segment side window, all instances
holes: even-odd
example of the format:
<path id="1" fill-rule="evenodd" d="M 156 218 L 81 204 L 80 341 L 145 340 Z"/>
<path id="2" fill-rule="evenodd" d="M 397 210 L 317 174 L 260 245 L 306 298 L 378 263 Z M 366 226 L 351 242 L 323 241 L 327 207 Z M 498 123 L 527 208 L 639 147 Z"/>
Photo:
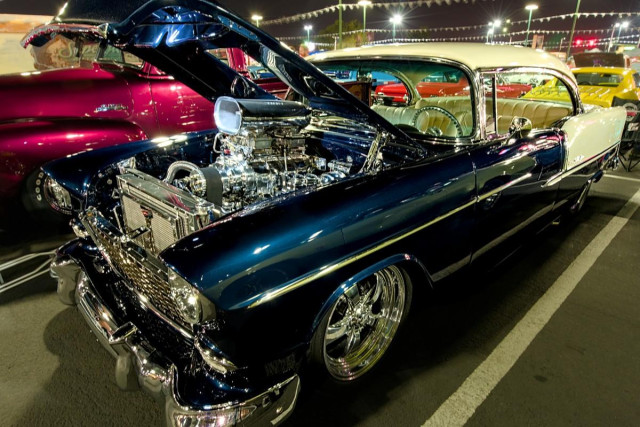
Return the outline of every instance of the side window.
<path id="1" fill-rule="evenodd" d="M 633 74 L 633 81 L 634 79 L 636 89 L 640 88 L 640 74 L 636 72 L 634 73 Z"/>
<path id="2" fill-rule="evenodd" d="M 486 127 L 487 135 L 503 135 L 509 133 L 509 128 L 514 118 L 527 118 L 531 123 L 532 127 L 541 129 L 553 127 L 555 123 L 567 116 L 572 115 L 574 111 L 568 87 L 562 81 L 550 74 L 543 74 L 536 72 L 520 72 L 516 73 L 485 74 L 484 78 L 486 102 Z"/>

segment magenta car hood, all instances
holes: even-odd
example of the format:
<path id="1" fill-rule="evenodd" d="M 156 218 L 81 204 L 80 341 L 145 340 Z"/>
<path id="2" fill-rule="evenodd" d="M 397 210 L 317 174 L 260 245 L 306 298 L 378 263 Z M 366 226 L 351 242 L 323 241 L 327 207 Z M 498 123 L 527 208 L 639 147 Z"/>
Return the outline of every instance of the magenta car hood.
<path id="1" fill-rule="evenodd" d="M 209 52 L 214 49 L 239 48 L 266 68 L 300 95 L 308 100 L 311 107 L 367 122 L 405 139 L 404 135 L 317 68 L 266 33 L 214 2 L 197 0 L 70 0 L 61 13 L 50 23 L 36 28 L 25 37 L 23 44 L 43 45 L 54 33 L 81 32 L 87 37 L 97 38 L 130 52 L 170 74 L 208 99 L 213 99 L 223 95 L 237 98 L 272 99 L 273 96 L 245 77 L 241 76 Z"/>

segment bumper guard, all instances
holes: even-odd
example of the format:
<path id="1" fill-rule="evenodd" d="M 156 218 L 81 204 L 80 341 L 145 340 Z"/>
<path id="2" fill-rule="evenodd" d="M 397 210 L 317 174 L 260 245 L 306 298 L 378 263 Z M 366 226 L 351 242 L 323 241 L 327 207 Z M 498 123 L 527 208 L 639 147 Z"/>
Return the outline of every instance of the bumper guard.
<path id="1" fill-rule="evenodd" d="M 60 256 L 52 262 L 51 268 L 52 276 L 59 278 L 58 293 L 64 303 L 68 304 L 71 291 L 75 290 L 75 303 L 100 343 L 116 358 L 115 376 L 117 385 L 124 390 L 131 390 L 140 387 L 165 404 L 166 421 L 168 426 L 214 426 L 219 427 L 239 424 L 246 425 L 276 425 L 283 421 L 292 411 L 295 405 L 300 385 L 299 376 L 295 375 L 254 397 L 243 402 L 231 402 L 214 405 L 205 409 L 196 409 L 180 405 L 177 400 L 174 387 L 176 374 L 176 369 L 172 362 L 155 349 L 133 323 L 127 322 L 121 324 L 101 299 L 87 275 L 81 270 L 80 266 L 65 256 Z"/>

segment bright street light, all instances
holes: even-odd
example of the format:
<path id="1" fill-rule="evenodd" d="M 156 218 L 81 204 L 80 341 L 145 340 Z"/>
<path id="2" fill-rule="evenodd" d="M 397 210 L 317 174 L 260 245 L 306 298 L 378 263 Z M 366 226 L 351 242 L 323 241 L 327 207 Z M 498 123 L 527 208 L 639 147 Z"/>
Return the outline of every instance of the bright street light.
<path id="1" fill-rule="evenodd" d="M 261 15 L 254 14 L 251 18 L 256 23 L 256 27 L 259 27 L 259 22 L 264 19 L 263 18 Z"/>
<path id="2" fill-rule="evenodd" d="M 390 19 L 391 24 L 392 22 L 392 36 L 393 42 L 395 42 L 396 36 L 396 25 L 398 25 L 402 23 L 402 16 L 398 14 L 394 14 Z"/>
<path id="3" fill-rule="evenodd" d="M 312 29 L 313 28 L 312 25 L 305 25 L 304 27 L 304 31 L 305 29 L 307 33 L 307 43 L 311 42 L 310 41 L 310 32 Z"/>
<path id="4" fill-rule="evenodd" d="M 625 21 L 621 23 L 622 24 L 616 23 L 616 25 L 618 28 L 617 38 L 616 40 L 619 45 L 620 43 L 620 35 L 622 28 L 626 28 L 625 29 L 629 27 L 629 22 L 627 21 Z"/>
<path id="5" fill-rule="evenodd" d="M 525 47 L 528 43 L 529 36 L 531 21 L 532 17 L 532 13 L 533 11 L 538 9 L 538 5 L 534 4 L 530 4 L 526 6 L 525 5 L 525 10 L 528 10 L 529 12 L 528 22 L 527 27 L 525 43 Z"/>
<path id="6" fill-rule="evenodd" d="M 367 7 L 372 5 L 372 1 L 368 0 L 359 0 L 357 4 L 362 7 L 363 11 L 363 44 L 364 44 L 366 36 L 366 13 Z"/>

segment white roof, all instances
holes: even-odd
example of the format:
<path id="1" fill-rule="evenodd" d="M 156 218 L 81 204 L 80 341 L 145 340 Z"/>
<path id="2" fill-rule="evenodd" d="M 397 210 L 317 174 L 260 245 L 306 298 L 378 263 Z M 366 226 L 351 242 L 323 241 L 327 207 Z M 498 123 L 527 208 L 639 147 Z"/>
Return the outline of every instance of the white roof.
<path id="1" fill-rule="evenodd" d="M 520 46 L 492 45 L 477 43 L 412 43 L 410 44 L 392 44 L 368 46 L 323 52 L 306 57 L 310 62 L 317 63 L 325 60 L 382 57 L 411 57 L 448 59 L 464 64 L 473 70 L 482 69 L 490 69 L 506 67 L 541 67 L 553 69 L 571 78 L 572 74 L 570 70 L 564 63 L 554 56 L 543 51 Z"/>

